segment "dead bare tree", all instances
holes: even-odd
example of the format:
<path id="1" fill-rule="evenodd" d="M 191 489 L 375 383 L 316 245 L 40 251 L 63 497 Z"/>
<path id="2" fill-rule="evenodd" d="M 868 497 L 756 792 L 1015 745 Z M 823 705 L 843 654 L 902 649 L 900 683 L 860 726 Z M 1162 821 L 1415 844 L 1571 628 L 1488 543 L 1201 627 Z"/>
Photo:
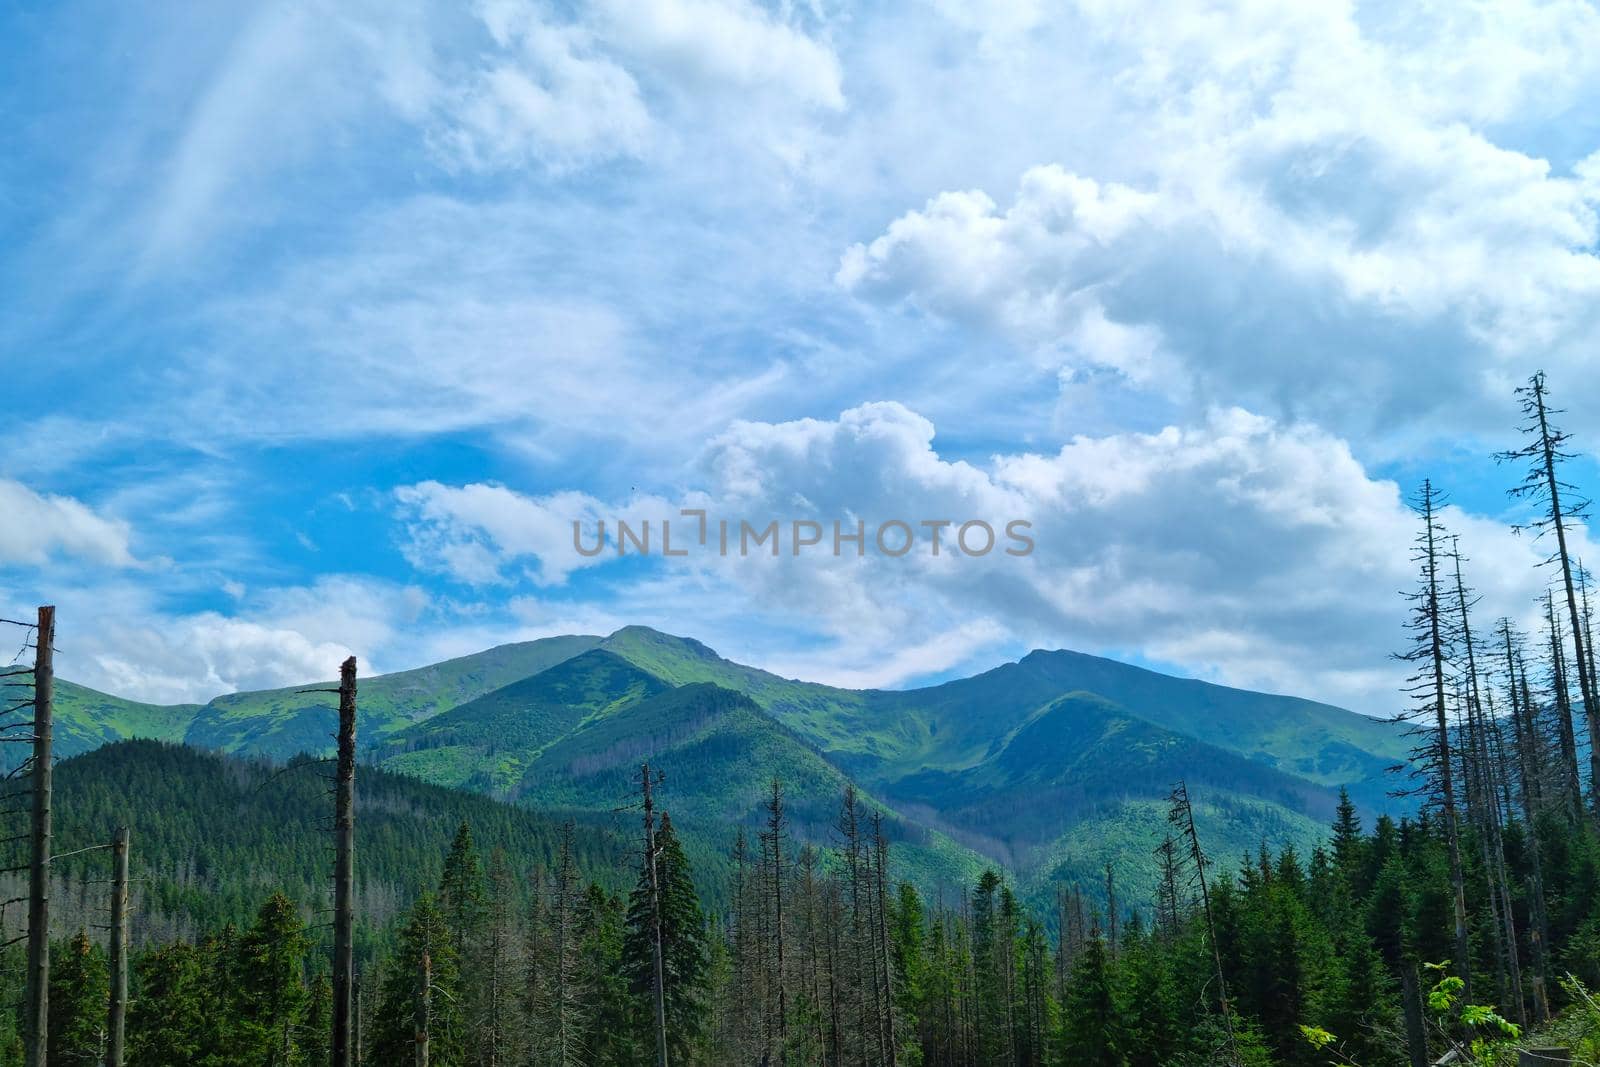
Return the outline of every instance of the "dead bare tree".
<path id="1" fill-rule="evenodd" d="M 52 751 L 54 606 L 40 606 L 35 629 L 34 706 L 34 728 L 32 774 L 32 812 L 25 1019 L 25 1067 L 44 1067 L 47 1061 L 49 960 L 49 883 L 51 856 L 51 800 L 53 761 Z"/>
<path id="2" fill-rule="evenodd" d="M 1243 1067 L 1232 1018 L 1220 948 L 1217 939 L 1205 869 L 1208 862 L 1199 842 L 1191 801 L 1184 781 L 1180 780 L 1173 789 L 1168 820 L 1176 826 L 1186 842 L 1200 892 L 1204 919 L 1212 952 L 1220 1004 L 1227 1038 L 1230 1060 L 1234 1067 Z"/>
<path id="3" fill-rule="evenodd" d="M 342 664 L 339 689 L 339 721 L 335 800 L 334 940 L 333 952 L 332 1062 L 335 1067 L 353 1067 L 354 972 L 353 947 L 354 903 L 354 833 L 356 734 L 356 659 L 353 655 Z"/>
<path id="4" fill-rule="evenodd" d="M 1407 684 L 1415 706 L 1399 716 L 1420 740 L 1412 751 L 1411 773 L 1422 780 L 1420 787 L 1400 791 L 1402 795 L 1420 793 L 1439 806 L 1443 819 L 1454 905 L 1454 939 L 1459 975 L 1465 984 L 1463 998 L 1470 1000 L 1472 993 L 1470 948 L 1452 748 L 1452 727 L 1447 693 L 1448 671 L 1456 631 L 1446 614 L 1444 580 L 1440 567 L 1445 555 L 1443 540 L 1448 535 L 1437 518 L 1442 496 L 1427 479 L 1409 503 L 1422 524 L 1411 560 L 1419 566 L 1418 588 L 1405 596 L 1413 607 L 1407 627 L 1411 634 L 1411 646 L 1396 658 L 1417 665 Z"/>
<path id="5" fill-rule="evenodd" d="M 112 843 L 113 859 L 109 956 L 110 988 L 105 1067 L 122 1067 L 124 1060 L 126 1013 L 128 998 L 129 904 L 130 836 L 128 827 L 118 827 Z"/>
<path id="6" fill-rule="evenodd" d="M 1586 518 L 1587 501 L 1578 497 L 1576 487 L 1558 478 L 1558 465 L 1573 455 L 1563 449 L 1570 439 L 1568 434 L 1552 425 L 1551 417 L 1561 412 L 1549 406 L 1543 371 L 1535 373 L 1526 385 L 1516 390 L 1526 421 L 1521 430 L 1531 440 L 1521 448 L 1498 454 L 1498 461 L 1526 461 L 1528 465 L 1522 481 L 1507 492 L 1514 498 L 1532 500 L 1540 509 L 1539 516 L 1525 525 L 1540 537 L 1554 532 L 1557 550 L 1544 562 L 1558 564 L 1567 603 L 1575 666 L 1590 739 L 1591 795 L 1595 814 L 1600 817 L 1600 704 L 1585 647 L 1585 628 L 1574 579 L 1574 567 L 1567 543 L 1567 526 Z"/>
<path id="7" fill-rule="evenodd" d="M 648 876 L 649 900 L 651 920 L 652 978 L 652 994 L 657 1067 L 668 1067 L 668 1040 L 666 1031 L 660 885 L 659 887 L 652 787 L 660 779 L 653 779 L 649 763 L 645 762 L 641 767 L 645 864 Z"/>

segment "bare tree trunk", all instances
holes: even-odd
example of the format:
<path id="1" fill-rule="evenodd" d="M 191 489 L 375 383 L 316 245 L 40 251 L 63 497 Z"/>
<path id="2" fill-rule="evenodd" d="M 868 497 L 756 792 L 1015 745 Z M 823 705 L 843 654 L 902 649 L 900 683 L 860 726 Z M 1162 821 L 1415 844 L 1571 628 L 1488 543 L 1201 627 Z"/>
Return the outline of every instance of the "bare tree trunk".
<path id="1" fill-rule="evenodd" d="M 772 889 L 776 958 L 778 1061 L 781 1066 L 787 1064 L 787 1013 L 785 943 L 783 900 L 784 863 L 783 858 L 783 839 L 785 820 L 780 779 L 774 776 L 771 785 L 772 791 L 769 809 L 769 834 L 772 850 Z"/>
<path id="2" fill-rule="evenodd" d="M 417 981 L 415 1008 L 415 1067 L 429 1067 L 431 1014 L 431 988 L 432 984 L 431 961 L 429 954 L 425 950 L 421 957 Z"/>
<path id="3" fill-rule="evenodd" d="M 1538 458 L 1542 464 L 1550 506 L 1549 521 L 1556 534 L 1559 561 L 1568 608 L 1581 694 L 1590 740 L 1591 792 L 1596 815 L 1600 815 L 1600 707 L 1585 651 L 1585 633 L 1579 609 L 1565 529 L 1567 517 L 1563 512 L 1560 494 L 1562 484 L 1556 474 L 1555 463 L 1563 436 L 1549 426 L 1543 376 L 1541 372 L 1532 379 L 1528 394 L 1536 415 L 1539 435 Z"/>
<path id="4" fill-rule="evenodd" d="M 896 1035 L 887 914 L 887 878 L 888 844 L 882 830 L 881 812 L 873 811 L 874 844 L 876 865 L 877 933 L 883 985 L 883 1012 L 887 1037 L 888 1067 L 896 1067 L 898 1059 L 897 1039 Z"/>
<path id="5" fill-rule="evenodd" d="M 1475 644 L 1471 624 L 1469 599 L 1462 574 L 1462 559 L 1457 538 L 1452 537 L 1455 583 L 1462 638 L 1467 656 L 1468 686 L 1466 697 L 1469 748 L 1476 773 L 1468 773 L 1467 780 L 1476 784 L 1477 815 L 1486 876 L 1490 881 L 1491 910 L 1495 915 L 1494 937 L 1503 988 L 1508 983 L 1515 1021 L 1525 1022 L 1525 1007 L 1513 903 L 1509 886 L 1498 805 L 1495 798 L 1494 765 L 1490 758 L 1487 734 L 1489 723 L 1484 715 Z"/>
<path id="6" fill-rule="evenodd" d="M 1518 758 L 1519 793 L 1533 872 L 1529 879 L 1530 895 L 1530 913 L 1529 934 L 1534 956 L 1533 992 L 1536 1021 L 1542 1021 L 1549 1016 L 1548 997 L 1549 966 L 1546 945 L 1546 926 L 1541 848 L 1536 821 L 1536 809 L 1533 785 L 1535 771 L 1533 751 L 1529 738 L 1533 724 L 1524 722 L 1522 702 L 1519 698 L 1517 679 L 1517 662 L 1512 648 L 1509 620 L 1501 620 L 1508 671 L 1514 743 Z"/>
<path id="7" fill-rule="evenodd" d="M 1191 858 L 1195 865 L 1218 985 L 1218 991 L 1233 1067 L 1242 1067 L 1232 1019 L 1225 978 L 1210 902 L 1209 890 L 1204 871 L 1207 862 L 1199 842 L 1190 800 L 1185 783 L 1180 781 L 1174 790 L 1171 820 L 1178 825 L 1189 843 Z"/>
<path id="8" fill-rule="evenodd" d="M 130 840 L 128 827 L 120 827 L 115 832 L 113 843 L 113 878 L 112 882 L 109 961 L 110 987 L 105 1067 L 122 1067 L 124 1060 L 125 1024 L 127 1000 L 129 931 L 129 888 Z"/>
<path id="9" fill-rule="evenodd" d="M 664 999 L 664 973 L 660 902 L 660 889 L 657 876 L 657 859 L 654 841 L 654 815 L 651 772 L 647 761 L 641 767 L 644 819 L 644 841 L 650 898 L 653 969 L 652 990 L 655 1027 L 656 1058 L 658 1067 L 668 1067 L 668 1054 Z"/>
<path id="10" fill-rule="evenodd" d="M 53 701 L 53 650 L 55 607 L 42 605 L 38 610 L 36 641 L 32 786 L 32 817 L 25 1018 L 25 1067 L 45 1067 L 47 1061 L 49 956 L 49 880 L 51 857 L 51 821 Z"/>
<path id="11" fill-rule="evenodd" d="M 1108 862 L 1105 866 L 1105 880 L 1107 896 L 1107 911 L 1108 947 L 1111 955 L 1115 956 L 1117 951 L 1118 933 L 1118 907 L 1115 888 L 1114 873 L 1112 864 Z"/>
<path id="12" fill-rule="evenodd" d="M 1546 613 L 1550 634 L 1552 680 L 1556 699 L 1558 734 L 1562 763 L 1562 786 L 1571 818 L 1576 819 L 1583 811 L 1581 786 L 1569 688 L 1566 681 L 1565 659 L 1560 625 L 1555 615 L 1553 595 L 1548 589 L 1546 595 Z"/>
<path id="13" fill-rule="evenodd" d="M 1414 962 L 1406 961 L 1401 967 L 1402 1003 L 1407 1034 L 1409 1055 L 1412 1067 L 1429 1067 L 1430 1062 L 1424 1020 L 1421 989 Z"/>
<path id="14" fill-rule="evenodd" d="M 356 658 L 352 656 L 342 664 L 339 691 L 339 719 L 335 807 L 334 935 L 333 957 L 332 1067 L 353 1067 L 353 993 L 354 975 L 353 952 L 353 902 L 356 734 Z"/>
<path id="15" fill-rule="evenodd" d="M 1455 944 L 1459 974 L 1464 983 L 1463 1001 L 1470 1002 L 1472 995 L 1470 945 L 1464 887 L 1464 876 L 1459 843 L 1459 828 L 1450 751 L 1450 729 L 1445 684 L 1445 639 L 1441 624 L 1438 558 L 1441 548 L 1436 544 L 1435 493 L 1430 482 L 1424 481 L 1421 501 L 1426 550 L 1426 595 L 1437 736 L 1435 740 L 1454 905 Z"/>

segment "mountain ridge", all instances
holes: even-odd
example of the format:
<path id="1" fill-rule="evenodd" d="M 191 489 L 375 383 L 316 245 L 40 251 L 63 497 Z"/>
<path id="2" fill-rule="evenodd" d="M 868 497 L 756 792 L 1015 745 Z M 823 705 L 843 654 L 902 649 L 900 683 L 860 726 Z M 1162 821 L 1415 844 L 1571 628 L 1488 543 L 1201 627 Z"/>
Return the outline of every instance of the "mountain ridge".
<path id="1" fill-rule="evenodd" d="M 539 809 L 595 819 L 627 802 L 629 780 L 645 758 L 679 784 L 675 820 L 700 849 L 727 848 L 737 826 L 756 827 L 773 776 L 784 779 L 799 838 L 825 842 L 844 790 L 853 787 L 883 817 L 909 871 L 921 881 L 960 882 L 986 862 L 1008 867 L 1026 891 L 1042 892 L 1047 879 L 1091 870 L 1103 862 L 1145 864 L 1164 831 L 1159 805 L 1179 775 L 1221 821 L 1214 836 L 1226 848 L 1251 847 L 1254 833 L 1308 849 L 1319 840 L 1341 786 L 1368 812 L 1391 810 L 1385 768 L 1403 758 L 1404 740 L 1392 725 L 1319 702 L 1186 679 L 1079 652 L 1040 649 L 970 677 L 909 690 L 853 690 L 790 678 L 725 659 L 700 641 L 632 625 L 605 636 L 569 635 L 502 646 L 424 667 L 359 681 L 363 760 L 436 784 L 464 788 Z M 115 705 L 117 716 L 73 735 L 86 748 L 138 729 L 141 713 L 168 739 L 220 751 L 282 759 L 329 750 L 331 721 L 329 697 L 297 692 L 324 684 L 223 696 L 205 705 L 165 709 L 107 698 L 79 701 L 77 717 Z"/>

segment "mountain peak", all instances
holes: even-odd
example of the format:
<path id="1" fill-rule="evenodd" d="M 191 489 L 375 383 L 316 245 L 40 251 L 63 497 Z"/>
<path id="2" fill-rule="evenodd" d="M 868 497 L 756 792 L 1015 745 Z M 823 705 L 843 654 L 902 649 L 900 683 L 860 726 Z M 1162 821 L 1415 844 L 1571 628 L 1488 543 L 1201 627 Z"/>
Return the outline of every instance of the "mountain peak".
<path id="1" fill-rule="evenodd" d="M 721 660 L 721 656 L 703 643 L 695 639 L 666 633 L 647 626 L 635 624 L 622 627 L 606 637 L 601 644 L 602 648 L 617 650 L 635 648 L 655 648 L 670 649 L 680 654 L 687 652 L 700 659 Z"/>

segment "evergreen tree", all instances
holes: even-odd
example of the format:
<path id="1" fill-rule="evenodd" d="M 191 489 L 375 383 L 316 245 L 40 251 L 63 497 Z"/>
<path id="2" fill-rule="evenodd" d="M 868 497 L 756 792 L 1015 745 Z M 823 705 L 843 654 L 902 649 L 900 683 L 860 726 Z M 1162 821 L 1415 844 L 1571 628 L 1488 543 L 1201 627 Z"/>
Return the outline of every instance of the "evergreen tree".
<path id="1" fill-rule="evenodd" d="M 665 1011 L 669 1038 L 669 1062 L 684 1062 L 703 1037 L 707 976 L 705 924 L 688 861 L 668 815 L 663 812 L 656 838 Z M 630 896 L 622 954 L 623 968 L 634 994 L 642 1000 L 641 1019 L 648 1019 L 653 966 L 650 925 L 648 872 L 641 870 L 638 883 Z"/>
<path id="2" fill-rule="evenodd" d="M 372 1062 L 402 1064 L 413 1062 L 416 1033 L 416 1012 L 423 958 L 427 955 L 431 978 L 430 1067 L 462 1067 L 466 1061 L 457 1006 L 459 1000 L 458 965 L 451 932 L 434 895 L 424 893 L 413 906 L 399 935 L 398 944 L 386 963 L 369 1048 Z"/>
<path id="3" fill-rule="evenodd" d="M 1117 999 L 1111 964 L 1104 941 L 1096 935 L 1087 942 L 1074 965 L 1063 1014 L 1065 1063 L 1077 1067 L 1125 1067 L 1127 1061 L 1124 1050 L 1125 1040 L 1122 1030 L 1122 1011 Z"/>
<path id="4" fill-rule="evenodd" d="M 487 886 L 482 864 L 468 822 L 461 821 L 446 859 L 437 898 L 457 960 L 466 961 L 470 956 L 469 947 L 482 930 L 487 913 Z"/>
<path id="5" fill-rule="evenodd" d="M 49 987 L 48 1058 L 52 1064 L 95 1064 L 99 1062 L 104 1042 L 109 976 L 105 954 L 81 929 L 73 938 L 53 950 Z"/>
<path id="6" fill-rule="evenodd" d="M 240 937 L 231 1002 L 240 1063 L 280 1067 L 294 1062 L 297 1039 L 309 1001 L 303 974 L 309 945 L 304 924 L 293 901 L 280 892 L 272 895 L 261 907 L 255 923 Z"/>
<path id="7" fill-rule="evenodd" d="M 205 1064 L 214 1050 L 208 1046 L 208 1022 L 215 1010 L 215 987 L 208 981 L 201 950 L 185 942 L 176 942 L 153 949 L 138 957 L 133 967 L 138 993 L 129 1008 L 127 1059 L 128 1067 L 168 1067 L 173 1064 Z"/>

